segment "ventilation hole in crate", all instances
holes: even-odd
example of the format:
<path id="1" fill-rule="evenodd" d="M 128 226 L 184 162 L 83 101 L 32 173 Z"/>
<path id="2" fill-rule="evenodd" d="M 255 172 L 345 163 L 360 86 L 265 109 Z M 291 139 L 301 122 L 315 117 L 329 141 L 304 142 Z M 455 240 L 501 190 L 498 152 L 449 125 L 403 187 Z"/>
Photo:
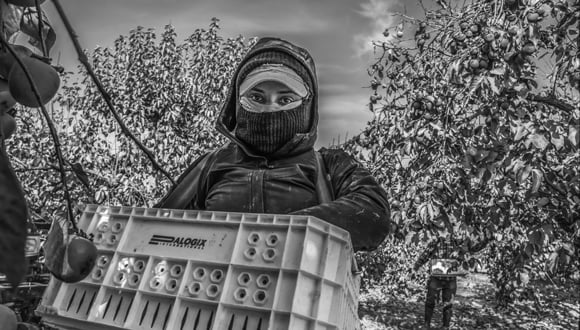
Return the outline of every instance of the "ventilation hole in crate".
<path id="1" fill-rule="evenodd" d="M 97 230 L 100 232 L 107 232 L 109 230 L 110 226 L 108 221 L 103 221 L 97 226 Z"/>
<path id="2" fill-rule="evenodd" d="M 183 268 L 181 265 L 175 264 L 177 265 L 173 265 L 170 270 L 170 275 L 173 277 L 178 277 L 182 274 L 183 270 Z"/>
<path id="3" fill-rule="evenodd" d="M 138 274 L 131 274 L 128 281 L 128 284 L 133 287 L 138 285 L 141 278 L 142 277 Z"/>
<path id="4" fill-rule="evenodd" d="M 93 272 L 91 276 L 93 280 L 98 281 L 100 281 L 102 278 L 104 274 L 103 270 L 100 268 L 96 268 Z"/>
<path id="5" fill-rule="evenodd" d="M 244 255 L 246 258 L 251 260 L 254 259 L 257 252 L 256 248 L 252 247 L 250 247 L 244 251 Z"/>
<path id="6" fill-rule="evenodd" d="M 68 312 L 69 311 L 73 301 L 76 295 L 77 289 L 75 288 L 67 305 L 66 311 Z"/>
<path id="7" fill-rule="evenodd" d="M 197 329 L 197 325 L 198 326 L 201 315 L 201 310 L 202 309 L 198 310 L 194 323 L 194 329 Z"/>
<path id="8" fill-rule="evenodd" d="M 210 315 L 207 325 L 207 330 L 211 330 L 212 325 L 213 323 L 214 311 L 212 310 L 210 314 Z"/>
<path id="9" fill-rule="evenodd" d="M 117 233 L 119 233 L 123 228 L 123 224 L 119 222 L 118 222 L 114 224 L 113 224 L 112 228 L 112 232 Z"/>
<path id="10" fill-rule="evenodd" d="M 166 329 L 166 326 L 169 319 L 169 317 L 171 313 L 172 307 L 173 309 L 173 304 L 170 304 L 169 308 L 168 309 L 164 320 L 162 329 Z"/>
<path id="11" fill-rule="evenodd" d="M 134 299 L 135 298 L 131 298 L 131 299 L 128 306 L 127 310 L 127 314 L 126 312 L 123 322 L 126 322 L 129 314 L 129 312 L 131 309 Z"/>
<path id="12" fill-rule="evenodd" d="M 86 295 L 86 291 L 83 291 L 83 293 L 79 303 L 77 306 L 76 312 L 74 313 L 78 314 L 81 307 L 84 301 Z"/>
<path id="13" fill-rule="evenodd" d="M 150 287 L 153 289 L 158 289 L 163 284 L 161 280 L 159 278 L 155 277 L 151 279 L 150 283 Z"/>
<path id="14" fill-rule="evenodd" d="M 246 316 L 244 321 L 243 328 L 241 329 L 247 330 L 248 320 L 248 316 Z"/>
<path id="15" fill-rule="evenodd" d="M 160 305 L 162 303 L 158 302 L 154 313 L 153 316 L 151 323 L 151 326 L 149 327 L 153 328 L 155 323 L 156 322 L 159 311 Z"/>
<path id="16" fill-rule="evenodd" d="M 166 290 L 169 292 L 173 292 L 177 289 L 178 285 L 178 283 L 176 279 L 171 279 L 167 282 L 166 286 Z"/>
<path id="17" fill-rule="evenodd" d="M 263 256 L 264 260 L 268 262 L 272 262 L 275 258 L 276 257 L 276 253 L 275 249 L 269 248 L 270 249 L 266 249 L 266 250 L 263 254 Z"/>
<path id="18" fill-rule="evenodd" d="M 228 326 L 228 330 L 233 330 L 234 320 L 235 320 L 235 316 L 233 313 L 230 319 L 230 322 Z"/>
<path id="19" fill-rule="evenodd" d="M 165 261 L 160 261 L 155 267 L 155 273 L 156 275 L 160 275 L 164 274 L 167 270 L 167 265 Z"/>
<path id="20" fill-rule="evenodd" d="M 234 299 L 239 302 L 243 302 L 246 298 L 247 297 L 247 293 L 246 289 L 242 288 L 238 288 L 234 293 Z"/>
<path id="21" fill-rule="evenodd" d="M 180 330 L 183 330 L 185 323 L 186 322 L 189 310 L 189 307 L 186 307 L 186 309 L 183 315 L 180 325 Z M 193 329 L 196 329 L 197 325 L 194 325 Z"/>
<path id="22" fill-rule="evenodd" d="M 260 318 L 258 323 L 257 328 L 256 330 L 261 330 L 262 326 L 262 318 Z"/>
<path id="23" fill-rule="evenodd" d="M 85 315 L 88 315 L 91 308 L 95 300 L 97 293 L 98 292 L 94 292 L 87 307 L 87 309 L 85 313 Z"/>
<path id="24" fill-rule="evenodd" d="M 119 300 L 119 302 L 117 306 L 113 317 L 113 321 L 116 321 L 116 319 L 120 310 L 120 309 L 122 305 L 123 299 L 122 295 Z"/>
<path id="25" fill-rule="evenodd" d="M 251 233 L 248 237 L 248 242 L 253 245 L 256 245 L 258 243 L 260 239 L 260 235 L 257 233 Z"/>
<path id="26" fill-rule="evenodd" d="M 111 234 L 108 238 L 107 240 L 107 244 L 110 245 L 115 245 L 118 240 L 118 236 L 116 234 Z"/>
<path id="27" fill-rule="evenodd" d="M 125 275 L 125 273 L 121 272 L 117 272 L 119 273 L 116 273 L 113 279 L 113 282 L 118 285 L 122 285 L 126 280 Z"/>
<path id="28" fill-rule="evenodd" d="M 272 234 L 268 237 L 267 244 L 270 246 L 275 246 L 278 242 L 279 241 L 278 236 L 277 234 Z"/>
<path id="29" fill-rule="evenodd" d="M 260 274 L 257 279 L 257 283 L 258 287 L 262 288 L 266 288 L 270 285 L 271 279 L 269 275 L 265 274 Z"/>
<path id="30" fill-rule="evenodd" d="M 197 267 L 194 271 L 193 275 L 195 279 L 200 280 L 204 278 L 206 274 L 206 272 L 205 268 L 201 267 Z"/>
<path id="31" fill-rule="evenodd" d="M 223 271 L 219 269 L 214 269 L 210 275 L 210 280 L 213 282 L 220 282 L 223 277 Z"/>
<path id="32" fill-rule="evenodd" d="M 133 271 L 139 272 L 143 271 L 146 265 L 145 261 L 143 260 L 137 260 L 134 264 L 133 269 L 135 270 Z"/>
<path id="33" fill-rule="evenodd" d="M 251 277 L 249 273 L 245 272 L 242 272 L 238 277 L 238 284 L 245 286 L 251 281 Z"/>
<path id="34" fill-rule="evenodd" d="M 100 244 L 102 241 L 103 243 L 103 241 L 105 237 L 103 233 L 102 232 L 98 232 L 95 237 L 94 240 L 94 241 L 96 244 Z"/>
<path id="35" fill-rule="evenodd" d="M 105 267 L 109 262 L 109 257 L 105 255 L 101 255 L 98 260 L 97 262 L 97 266 L 100 267 Z"/>
<path id="36" fill-rule="evenodd" d="M 213 298 L 217 297 L 217 296 L 219 292 L 219 288 L 217 285 L 213 284 L 212 284 L 208 286 L 207 291 L 206 293 L 209 298 Z"/>
<path id="37" fill-rule="evenodd" d="M 197 282 L 194 282 L 189 286 L 188 290 L 191 295 L 197 295 L 201 291 L 202 287 L 201 283 Z"/>
<path id="38" fill-rule="evenodd" d="M 112 294 L 110 295 L 109 296 L 109 297 L 105 307 L 105 310 L 102 317 L 104 319 L 109 309 L 112 298 Z"/>

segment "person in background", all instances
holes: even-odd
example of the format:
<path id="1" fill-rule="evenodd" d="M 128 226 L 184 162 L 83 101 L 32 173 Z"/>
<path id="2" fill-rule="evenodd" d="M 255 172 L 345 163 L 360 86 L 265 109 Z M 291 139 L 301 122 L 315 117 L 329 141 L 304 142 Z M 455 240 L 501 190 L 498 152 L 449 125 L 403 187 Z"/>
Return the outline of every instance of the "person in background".
<path id="1" fill-rule="evenodd" d="M 307 215 L 316 217 L 338 226 L 350 232 L 354 250 L 373 250 L 384 240 L 391 228 L 390 215 L 386 192 L 363 166 L 347 153 L 338 149 L 313 149 L 317 137 L 318 113 L 318 85 L 314 61 L 308 51 L 283 39 L 267 37 L 258 40 L 239 64 L 231 80 L 226 98 L 218 117 L 216 129 L 230 140 L 227 144 L 202 156 L 192 163 L 179 178 L 176 185 L 154 206 L 158 208 L 187 209 L 235 212 Z"/>
<path id="2" fill-rule="evenodd" d="M 441 235 L 431 239 L 412 267 L 415 272 L 422 266 L 429 261 L 429 275 L 426 286 L 427 291 L 425 300 L 424 323 L 424 329 L 431 329 L 431 322 L 436 302 L 440 296 L 443 304 L 442 311 L 442 322 L 444 328 L 449 328 L 452 315 L 452 306 L 457 290 L 457 277 L 467 274 L 459 268 L 461 261 L 465 259 L 465 255 L 469 253 L 476 253 L 485 247 L 489 241 L 487 237 L 475 243 L 465 237 L 460 237 L 460 235 L 454 235 L 453 227 Z"/>

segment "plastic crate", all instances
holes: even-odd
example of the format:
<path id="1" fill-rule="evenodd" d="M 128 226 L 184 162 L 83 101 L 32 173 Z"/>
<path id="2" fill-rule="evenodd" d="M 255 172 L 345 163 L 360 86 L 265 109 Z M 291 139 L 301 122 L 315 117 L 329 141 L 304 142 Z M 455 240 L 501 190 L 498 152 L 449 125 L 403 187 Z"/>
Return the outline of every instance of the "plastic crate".
<path id="1" fill-rule="evenodd" d="M 142 329 L 146 330 L 175 329 L 361 329 L 357 313 L 360 280 L 348 232 L 315 217 L 282 215 L 137 208 L 87 205 L 78 226 L 93 236 L 99 252 L 97 263 L 90 275 L 79 283 L 68 284 L 52 279 L 36 312 L 47 325 L 61 329 Z"/>

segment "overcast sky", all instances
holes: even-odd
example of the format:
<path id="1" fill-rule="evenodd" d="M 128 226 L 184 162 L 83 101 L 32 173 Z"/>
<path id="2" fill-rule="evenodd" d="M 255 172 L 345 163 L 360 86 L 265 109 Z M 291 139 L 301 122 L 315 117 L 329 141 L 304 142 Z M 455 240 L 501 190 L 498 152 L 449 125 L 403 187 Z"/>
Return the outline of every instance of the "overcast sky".
<path id="1" fill-rule="evenodd" d="M 295 1 L 283 0 L 109 0 L 90 1 L 61 0 L 61 4 L 78 36 L 82 47 L 91 50 L 98 46 L 110 46 L 119 35 L 126 35 L 132 29 L 139 25 L 161 32 L 164 25 L 171 24 L 177 28 L 178 40 L 183 40 L 197 28 L 207 28 L 212 17 L 220 18 L 221 32 L 226 37 L 241 35 L 247 37 L 271 35 L 284 38 L 308 49 L 314 57 L 318 70 L 320 94 L 320 117 L 318 146 L 326 146 L 336 137 L 357 134 L 373 116 L 367 106 L 369 94 L 369 78 L 366 71 L 372 55 L 371 40 L 381 39 L 385 27 L 394 25 L 392 13 L 403 9 L 398 0 L 299 0 Z M 57 43 L 51 52 L 51 57 L 56 61 L 60 53 L 60 64 L 71 70 L 78 65 L 75 52 L 51 2 L 47 1 L 42 5 L 57 33 Z"/>

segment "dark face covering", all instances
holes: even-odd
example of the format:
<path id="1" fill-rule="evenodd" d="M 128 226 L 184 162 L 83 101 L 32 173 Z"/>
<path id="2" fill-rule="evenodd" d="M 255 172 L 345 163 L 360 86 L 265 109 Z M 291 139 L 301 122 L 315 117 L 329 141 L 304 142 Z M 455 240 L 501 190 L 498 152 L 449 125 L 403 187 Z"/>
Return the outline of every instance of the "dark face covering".
<path id="1" fill-rule="evenodd" d="M 283 146 L 294 137 L 297 133 L 307 133 L 309 129 L 309 109 L 307 108 L 310 102 L 306 102 L 293 109 L 268 112 L 252 112 L 245 109 L 243 105 L 239 105 L 236 115 L 237 127 L 235 131 L 235 135 L 256 153 L 260 155 L 265 155 L 272 154 Z"/>

